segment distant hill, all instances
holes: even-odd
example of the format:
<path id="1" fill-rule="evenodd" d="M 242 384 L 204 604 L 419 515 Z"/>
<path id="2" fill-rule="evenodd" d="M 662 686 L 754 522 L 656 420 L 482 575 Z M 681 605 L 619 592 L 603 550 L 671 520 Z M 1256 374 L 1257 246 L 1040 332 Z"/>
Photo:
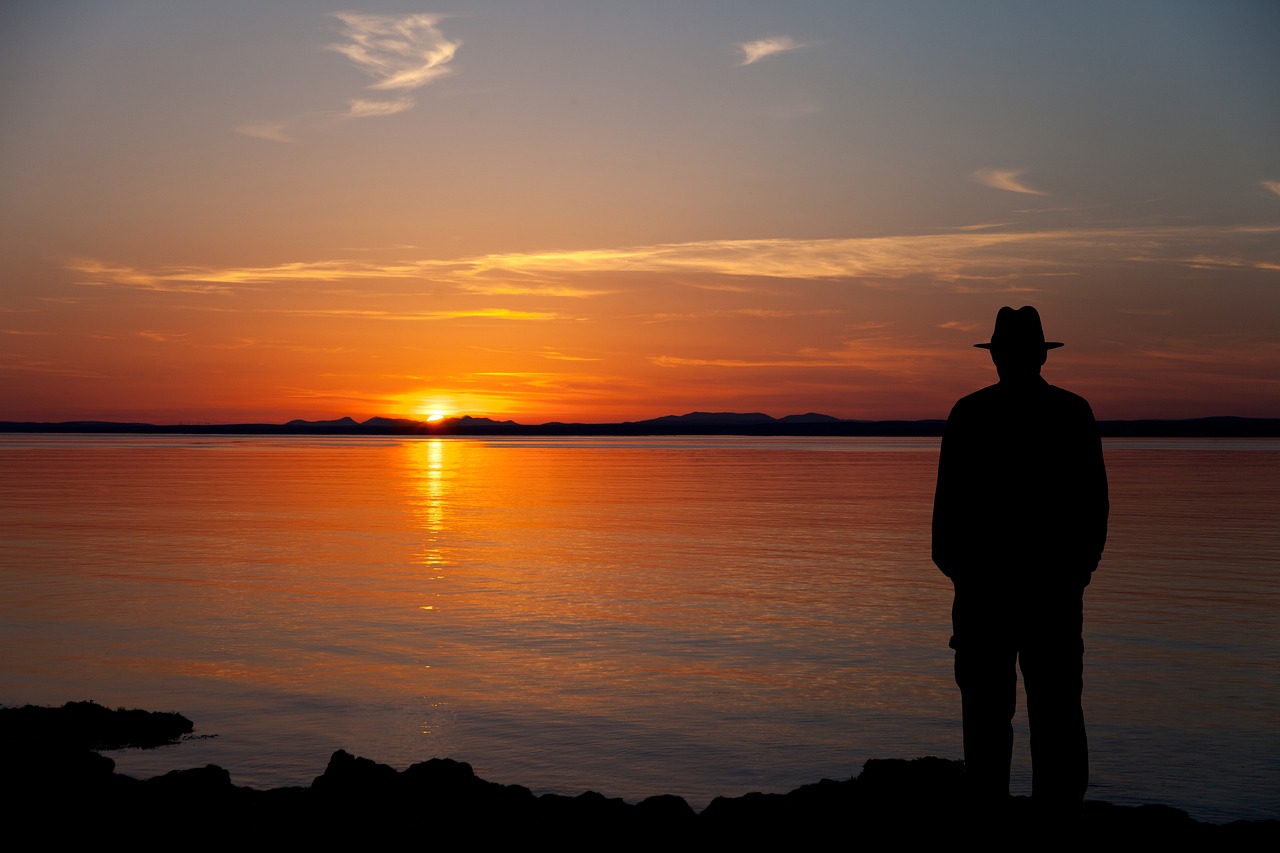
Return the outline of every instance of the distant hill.
<path id="1" fill-rule="evenodd" d="M 308 421 L 300 419 L 295 419 L 285 423 L 285 427 L 312 428 L 326 427 L 343 428 L 353 428 L 359 426 L 360 423 L 348 416 L 346 416 L 338 419 L 321 421 Z"/>
<path id="2" fill-rule="evenodd" d="M 695 411 L 684 415 L 670 415 L 632 423 L 640 424 L 661 425 L 692 425 L 715 424 L 720 425 L 741 424 L 773 423 L 777 420 L 763 413 L 734 413 L 728 412 L 712 413 Z"/>
<path id="3" fill-rule="evenodd" d="M 840 423 L 841 419 L 828 415 L 815 413 L 811 413 L 791 415 L 778 419 L 780 423 Z"/>

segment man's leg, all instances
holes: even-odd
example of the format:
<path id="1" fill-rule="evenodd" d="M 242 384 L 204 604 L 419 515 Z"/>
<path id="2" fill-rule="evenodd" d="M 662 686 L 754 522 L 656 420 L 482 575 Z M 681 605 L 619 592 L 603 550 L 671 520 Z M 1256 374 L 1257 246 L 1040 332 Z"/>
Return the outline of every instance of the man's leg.
<path id="1" fill-rule="evenodd" d="M 1008 798 L 1013 735 L 1012 722 L 1016 707 L 1016 647 L 1009 638 L 999 636 L 997 629 L 999 616 L 990 602 L 980 596 L 966 595 L 957 589 L 953 612 L 954 634 L 950 644 L 955 650 L 955 678 L 961 692 L 964 749 L 966 774 L 971 795 L 980 800 L 998 802 Z"/>
<path id="2" fill-rule="evenodd" d="M 1020 657 L 1027 699 L 1033 770 L 1033 798 L 1041 808 L 1067 815 L 1077 812 L 1084 796 L 1088 781 L 1088 749 L 1081 701 L 1083 681 L 1082 596 L 1069 592 L 1043 604 L 1038 610 L 1040 617 L 1028 627 L 1028 638 Z"/>

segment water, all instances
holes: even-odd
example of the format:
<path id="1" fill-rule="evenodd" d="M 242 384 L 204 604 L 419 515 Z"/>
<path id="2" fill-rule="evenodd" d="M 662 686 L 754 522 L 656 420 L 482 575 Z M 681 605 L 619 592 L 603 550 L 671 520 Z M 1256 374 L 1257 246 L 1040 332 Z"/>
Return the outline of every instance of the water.
<path id="1" fill-rule="evenodd" d="M 950 586 L 928 560 L 929 516 L 938 446 L 935 440 L 743 438 L 573 439 L 306 438 L 153 436 L 6 436 L 0 447 L 0 702 L 56 704 L 72 699 L 183 712 L 209 737 L 164 750 L 116 753 L 121 770 L 141 776 L 213 761 L 254 787 L 309 783 L 338 747 L 401 767 L 437 755 L 469 761 L 487 779 L 567 794 L 592 789 L 630 799 L 675 792 L 700 808 L 715 795 L 786 790 L 823 777 L 848 778 L 870 757 L 960 756 L 959 706 L 947 647 Z M 1086 598 L 1086 708 L 1092 752 L 1091 797 L 1124 803 L 1167 802 L 1214 820 L 1280 816 L 1280 572 L 1280 441 L 1108 441 L 1113 513 L 1107 553 Z M 1015 792 L 1030 789 L 1023 730 L 1015 768 Z"/>

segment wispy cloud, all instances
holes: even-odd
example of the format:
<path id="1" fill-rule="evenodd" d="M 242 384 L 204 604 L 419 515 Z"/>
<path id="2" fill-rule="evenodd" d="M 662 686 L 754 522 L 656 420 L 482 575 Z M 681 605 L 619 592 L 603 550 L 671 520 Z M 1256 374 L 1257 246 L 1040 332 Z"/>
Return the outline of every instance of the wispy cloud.
<path id="1" fill-rule="evenodd" d="M 150 291 L 200 293 L 229 293 L 231 289 L 215 283 L 192 283 L 188 280 L 171 279 L 163 274 L 155 274 L 124 265 L 113 264 L 90 258 L 73 258 L 67 264 L 67 268 L 87 277 L 75 283 L 83 285 L 120 286 Z"/>
<path id="2" fill-rule="evenodd" d="M 1280 226 L 1141 226 L 1133 227 L 1007 231 L 987 230 L 856 238 L 721 240 L 601 249 L 493 254 L 454 259 L 372 260 L 332 259 L 250 267 L 175 267 L 146 270 L 94 259 L 74 259 L 66 266 L 87 278 L 80 283 L 194 293 L 228 293 L 241 289 L 349 281 L 357 293 L 371 295 L 362 284 L 384 279 L 421 280 L 483 296 L 534 296 L 582 299 L 608 297 L 614 289 L 575 286 L 567 277 L 613 273 L 660 273 L 675 277 L 676 284 L 703 276 L 726 276 L 730 287 L 716 288 L 711 279 L 701 285 L 740 293 L 759 293 L 762 278 L 825 281 L 856 279 L 868 284 L 908 279 L 944 282 L 958 288 L 974 285 L 1009 290 L 1013 277 L 1075 275 L 1088 265 L 1144 262 L 1193 267 L 1236 267 L 1268 271 L 1280 268 L 1274 245 Z M 518 283 L 486 281 L 495 276 L 518 278 Z"/>
<path id="3" fill-rule="evenodd" d="M 803 45 L 795 41 L 791 36 L 781 35 L 743 43 L 737 45 L 743 54 L 742 66 L 751 65 L 767 57 L 797 49 Z"/>
<path id="4" fill-rule="evenodd" d="M 578 362 L 593 362 L 603 360 L 599 357 L 581 356 L 568 354 L 556 351 L 546 350 L 535 354 L 551 360 Z"/>
<path id="5" fill-rule="evenodd" d="M 501 282 L 478 282 L 470 281 L 459 285 L 463 290 L 480 295 L 504 296 L 525 295 L 571 298 L 585 298 L 607 295 L 617 291 L 580 288 L 567 285 L 537 284 L 524 284 Z"/>
<path id="6" fill-rule="evenodd" d="M 176 342 L 179 343 L 189 343 L 186 333 L 172 333 L 154 330 L 141 330 L 137 334 L 142 337 L 155 342 L 164 343 Z"/>
<path id="7" fill-rule="evenodd" d="M 363 99 L 350 99 L 347 116 L 353 118 L 392 115 L 410 109 L 414 104 L 412 98 L 404 98 L 392 101 L 375 101 Z"/>
<path id="8" fill-rule="evenodd" d="M 1047 193 L 1031 188 L 1020 180 L 1021 176 L 1027 172 L 1027 168 L 1019 168 L 1005 169 L 988 167 L 977 169 L 972 176 L 981 183 L 995 189 L 1016 193 L 1043 196 Z"/>
<path id="9" fill-rule="evenodd" d="M 339 259 L 310 262 L 293 262 L 261 267 L 172 267 L 147 271 L 124 265 L 110 263 L 90 258 L 74 258 L 67 263 L 67 268 L 87 276 L 80 284 L 106 284 L 158 291 L 216 293 L 231 293 L 235 286 L 274 284 L 293 282 L 307 283 L 421 277 L 428 266 L 447 269 L 455 264 L 441 264 L 437 262 L 384 263 Z"/>
<path id="10" fill-rule="evenodd" d="M 834 309 L 819 309 L 797 310 L 753 308 L 739 308 L 716 312 L 720 315 L 731 315 L 753 317 L 763 319 L 787 319 L 801 317 L 823 316 L 840 313 Z"/>
<path id="11" fill-rule="evenodd" d="M 1273 270 L 1280 270 L 1280 261 L 1271 262 L 1248 257 L 1214 256 L 1206 253 L 1178 259 L 1186 266 L 1195 269 L 1222 269 L 1227 268 Z M 1148 258 L 1138 257 L 1134 260 L 1151 260 Z"/>
<path id="12" fill-rule="evenodd" d="M 0 371 L 15 371 L 28 372 L 74 378 L 87 378 L 92 379 L 107 378 L 107 374 L 96 371 L 73 366 L 66 366 L 65 363 L 46 359 L 24 358 L 9 362 L 0 361 Z"/>
<path id="13" fill-rule="evenodd" d="M 886 358 L 885 345 L 889 338 L 880 335 L 854 340 L 846 340 L 839 349 L 804 348 L 794 353 L 768 354 L 761 358 L 691 358 L 667 355 L 651 356 L 647 360 L 660 367 L 705 367 L 743 369 L 811 369 L 832 368 L 845 369 L 853 367 L 884 373 L 905 373 L 913 370 L 912 356 L 932 354 L 933 350 L 930 346 L 912 345 L 899 340 L 893 341 L 894 359 Z"/>
<path id="14" fill-rule="evenodd" d="M 1007 227 L 1011 224 L 1008 222 L 992 222 L 990 223 L 979 223 L 961 226 L 957 226 L 954 230 L 961 231 L 981 231 Z"/>
<path id="15" fill-rule="evenodd" d="M 379 92 L 398 93 L 396 98 L 349 98 L 347 110 L 313 112 L 285 119 L 250 122 L 234 128 L 237 133 L 276 142 L 295 142 L 300 135 L 346 120 L 394 115 L 411 109 L 415 102 L 409 94 L 453 72 L 450 66 L 461 43 L 447 38 L 437 26 L 442 16 L 429 14 L 373 15 L 351 12 L 337 12 L 332 15 L 342 22 L 344 41 L 328 45 L 328 49 L 343 55 L 359 69 L 376 80 L 366 88 Z"/>
<path id="16" fill-rule="evenodd" d="M 329 45 L 330 49 L 342 54 L 377 81 L 369 88 L 388 91 L 412 91 L 450 73 L 449 62 L 453 59 L 460 44 L 445 37 L 437 26 L 442 16 L 429 14 L 371 15 L 352 12 L 338 12 L 333 15 L 344 23 L 347 42 Z"/>
<path id="17" fill-rule="evenodd" d="M 769 359 L 756 360 L 740 359 L 704 359 L 669 356 L 655 356 L 647 359 L 652 363 L 662 367 L 694 367 L 698 366 L 740 368 L 785 367 L 789 368 L 802 367 L 806 368 L 842 366 L 844 362 L 838 359 L 821 358 Z"/>
<path id="18" fill-rule="evenodd" d="M 464 276 L 503 271 L 528 275 L 615 272 L 653 272 L 726 275 L 754 279 L 900 279 L 915 276 L 950 279 L 1024 273 L 1051 266 L 1051 261 L 1030 246 L 1088 244 L 1102 237 L 1092 232 L 981 232 L 861 238 L 724 240 L 583 251 L 491 255 L 470 259 Z"/>
<path id="19" fill-rule="evenodd" d="M 292 309 L 279 312 L 284 314 L 308 316 L 336 316 L 405 321 L 470 319 L 486 319 L 528 321 L 538 321 L 571 319 L 552 312 L 523 311 L 500 308 L 461 310 L 412 311 L 358 310 L 342 308 L 338 309 Z"/>
<path id="20" fill-rule="evenodd" d="M 290 131 L 291 124 L 296 124 L 296 121 L 260 121 L 240 125 L 234 128 L 235 132 L 254 137 L 277 142 L 290 142 L 295 141 Z"/>
<path id="21" fill-rule="evenodd" d="M 1261 186 L 1277 196 L 1280 197 L 1280 181 L 1275 181 L 1265 180 L 1260 182 Z"/>

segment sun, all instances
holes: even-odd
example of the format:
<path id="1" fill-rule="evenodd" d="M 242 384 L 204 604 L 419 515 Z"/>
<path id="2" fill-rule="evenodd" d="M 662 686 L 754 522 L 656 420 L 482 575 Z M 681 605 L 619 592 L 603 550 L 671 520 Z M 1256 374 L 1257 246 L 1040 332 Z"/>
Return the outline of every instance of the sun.
<path id="1" fill-rule="evenodd" d="M 508 411 L 511 407 L 511 401 L 505 398 L 497 398 L 482 394 L 450 392 L 428 390 L 406 393 L 389 399 L 387 408 L 397 417 L 404 417 L 431 424 L 438 424 L 442 421 L 468 416 L 488 416 L 491 411 Z"/>
<path id="2" fill-rule="evenodd" d="M 433 395 L 429 398 L 421 401 L 413 408 L 415 417 L 422 419 L 429 423 L 434 423 L 455 416 L 456 410 L 453 400 L 439 397 Z"/>

